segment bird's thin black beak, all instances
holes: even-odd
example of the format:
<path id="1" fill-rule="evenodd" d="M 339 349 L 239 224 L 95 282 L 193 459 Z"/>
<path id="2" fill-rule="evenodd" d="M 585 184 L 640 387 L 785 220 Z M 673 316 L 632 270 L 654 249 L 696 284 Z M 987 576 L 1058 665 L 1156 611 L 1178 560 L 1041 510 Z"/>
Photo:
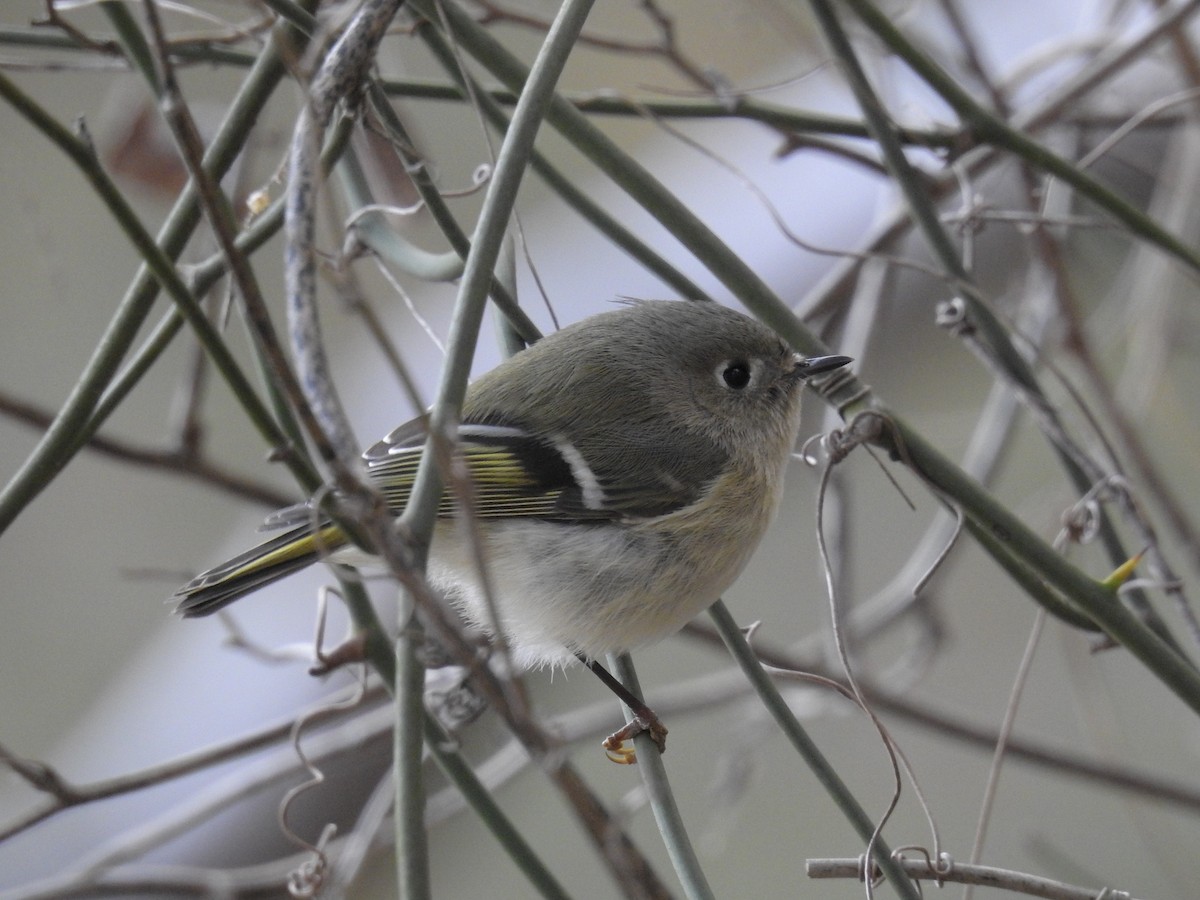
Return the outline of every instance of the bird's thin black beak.
<path id="1" fill-rule="evenodd" d="M 796 371 L 798 375 L 805 378 L 837 369 L 850 363 L 854 360 L 849 356 L 832 355 L 826 356 L 804 358 L 798 362 Z"/>

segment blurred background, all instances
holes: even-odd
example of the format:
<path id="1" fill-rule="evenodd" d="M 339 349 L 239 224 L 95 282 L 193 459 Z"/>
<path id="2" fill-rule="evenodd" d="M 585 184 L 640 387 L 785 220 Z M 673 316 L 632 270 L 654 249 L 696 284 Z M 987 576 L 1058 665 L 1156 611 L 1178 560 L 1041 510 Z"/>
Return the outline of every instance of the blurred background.
<path id="1" fill-rule="evenodd" d="M 106 880 L 165 874 L 215 891 L 200 868 L 235 869 L 228 889 L 244 891 L 270 861 L 299 852 L 274 822 L 281 796 L 305 778 L 285 737 L 290 719 L 354 688 L 354 674 L 306 675 L 321 567 L 268 588 L 234 609 L 245 639 L 293 658 L 273 661 L 227 643 L 224 622 L 177 620 L 166 598 L 196 572 L 246 547 L 271 508 L 303 497 L 183 333 L 98 432 L 107 443 L 73 457 L 0 536 L 0 748 L 82 784 L 116 777 L 278 724 L 261 749 L 157 785 L 60 813 L 0 841 L 0 897 L 104 895 Z M 581 104 L 629 100 L 591 115 L 607 136 L 667 185 L 837 351 L 855 355 L 857 376 L 949 458 L 978 464 L 995 496 L 1049 542 L 1079 497 L 1043 433 L 960 337 L 938 323 L 959 291 L 912 228 L 899 190 L 869 139 L 736 116 L 739 105 L 861 122 L 861 115 L 804 4 L 662 2 L 597 4 L 559 89 Z M 1038 368 L 1052 404 L 1084 451 L 1107 466 L 1111 449 L 1184 592 L 1197 581 L 1197 548 L 1185 523 L 1200 516 L 1196 470 L 1197 311 L 1195 273 L 1019 158 L 970 145 L 955 113 L 844 9 L 842 17 L 875 88 L 910 140 L 908 153 L 980 293 Z M 838 468 L 825 516 L 856 671 L 923 788 L 943 849 L 962 863 L 970 857 L 998 734 L 1037 613 L 1028 596 L 965 534 L 916 599 L 911 595 L 949 536 L 943 503 L 901 466 L 858 450 Z M 1131 656 L 1050 618 L 1033 652 L 980 858 L 983 863 L 1143 897 L 1191 896 L 1200 804 L 1195 715 Z M 981 103 L 1089 172 L 1194 248 L 1197 153 L 1194 3 L 940 2 L 887 4 L 894 25 Z M 634 655 L 647 697 L 672 730 L 666 765 L 701 862 L 717 897 L 859 897 L 860 883 L 806 880 L 805 859 L 859 856 L 861 842 L 764 712 L 720 645 L 687 633 Z M 16 477 L 75 385 L 137 271 L 139 256 L 73 164 L 8 103 L 0 103 L 0 298 L 0 478 Z M 433 397 L 457 284 L 418 277 L 378 257 L 342 258 L 355 201 L 335 174 L 319 222 L 325 272 L 320 306 L 338 390 L 366 447 Z M 100 160 L 153 234 L 187 178 L 145 83 L 121 57 L 46 24 L 47 5 L 17 0 L 0 13 L 0 73 L 66 127 L 82 121 Z M 523 184 L 509 250 L 519 300 L 544 331 L 604 311 L 616 298 L 677 296 L 530 173 Z M 819 468 L 795 462 L 779 520 L 726 601 L 764 648 L 838 678 L 830 609 L 815 537 Z M 450 80 L 401 15 L 379 54 L 378 73 L 404 87 L 394 105 L 468 234 L 499 139 L 469 102 L 413 96 Z M 487 713 L 458 736 L 504 808 L 575 897 L 619 895 L 560 794 L 516 752 L 502 724 Z M 578 670 L 527 677 L 538 714 L 558 723 L 573 761 L 675 890 L 670 866 L 634 770 L 608 764 L 597 743 L 619 720 L 619 707 L 589 674 Z M 244 79 L 272 21 L 268 3 L 159 3 L 171 34 L 197 48 L 178 74 L 202 131 L 212 135 Z M 297 801 L 288 820 L 310 842 L 330 820 L 348 834 L 390 765 L 389 705 L 377 689 L 362 710 L 310 732 L 329 780 Z M 430 765 L 432 880 L 436 897 L 531 897 L 529 883 Z M 890 761 L 870 720 L 827 689 L 784 680 L 791 706 L 872 816 L 883 815 L 893 791 Z M 537 144 L 566 179 L 720 303 L 738 300 L 637 203 L 547 127 Z M 260 188 L 273 196 L 303 92 L 287 81 L 260 114 L 225 190 L 238 203 Z M 531 61 L 556 7 L 538 0 L 461 4 L 514 54 Z M 353 145 L 375 202 L 411 208 L 416 197 L 392 151 L 359 135 Z M 892 845 L 936 846 L 909 782 L 885 834 Z M 357 898 L 395 895 L 394 863 L 383 845 L 344 891 Z M 24 779 L 0 772 L 1 829 L 46 803 Z M 448 247 L 425 210 L 384 219 L 400 239 L 438 254 Z M 282 244 L 277 236 L 253 256 L 254 272 L 282 322 Z M 55 5 L 78 33 L 109 42 L 113 24 L 95 4 Z M 367 303 L 415 380 L 420 402 L 406 395 L 368 326 Z M 1178 607 L 1154 584 L 1149 600 L 1193 661 L 1198 648 Z M 1068 551 L 1087 574 L 1102 579 L 1114 566 L 1093 544 Z M 490 316 L 474 364 L 486 372 L 503 354 Z M 203 228 L 180 257 L 184 273 L 216 252 Z M 235 314 L 225 330 L 238 359 L 254 372 L 244 326 Z M 810 396 L 801 441 L 837 424 Z M 1131 554 L 1145 535 L 1112 507 Z M 382 581 L 371 585 L 387 622 L 395 590 Z M 322 4 L 322 23 L 339 22 L 356 4 Z M 201 452 L 211 478 L 197 477 L 183 447 Z M 711 107 L 704 117 L 673 115 L 668 105 Z M 169 311 L 160 297 L 141 336 Z M 222 308 L 230 288 L 221 282 L 208 302 Z M 329 633 L 347 628 L 335 602 Z"/>

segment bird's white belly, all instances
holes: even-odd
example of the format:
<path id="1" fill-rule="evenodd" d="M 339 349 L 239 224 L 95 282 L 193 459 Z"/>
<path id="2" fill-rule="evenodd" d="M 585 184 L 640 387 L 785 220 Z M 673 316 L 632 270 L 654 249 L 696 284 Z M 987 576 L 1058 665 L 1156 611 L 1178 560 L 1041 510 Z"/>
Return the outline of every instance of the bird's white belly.
<path id="1" fill-rule="evenodd" d="M 645 645 L 672 634 L 715 601 L 742 571 L 773 514 L 774 502 L 754 504 L 725 534 L 696 526 L 687 510 L 678 513 L 679 522 L 665 534 L 661 523 L 566 525 L 536 520 L 495 520 L 479 522 L 487 571 L 483 579 L 458 525 L 451 521 L 440 523 L 430 553 L 429 576 L 469 620 L 490 632 L 502 631 L 518 665 L 530 667 L 568 663 L 577 652 L 592 658 Z M 489 590 L 499 622 L 498 630 L 488 603 Z"/>

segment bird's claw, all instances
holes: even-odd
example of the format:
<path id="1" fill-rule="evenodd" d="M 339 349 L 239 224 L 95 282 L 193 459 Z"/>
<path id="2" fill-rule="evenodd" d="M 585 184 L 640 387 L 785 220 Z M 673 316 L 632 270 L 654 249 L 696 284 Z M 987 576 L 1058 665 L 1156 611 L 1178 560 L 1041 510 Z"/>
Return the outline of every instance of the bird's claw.
<path id="1" fill-rule="evenodd" d="M 667 729 L 653 712 L 647 710 L 642 714 L 634 716 L 629 723 L 606 738 L 602 743 L 607 756 L 615 764 L 630 765 L 638 763 L 636 751 L 631 741 L 637 734 L 648 733 L 661 754 L 665 752 Z"/>

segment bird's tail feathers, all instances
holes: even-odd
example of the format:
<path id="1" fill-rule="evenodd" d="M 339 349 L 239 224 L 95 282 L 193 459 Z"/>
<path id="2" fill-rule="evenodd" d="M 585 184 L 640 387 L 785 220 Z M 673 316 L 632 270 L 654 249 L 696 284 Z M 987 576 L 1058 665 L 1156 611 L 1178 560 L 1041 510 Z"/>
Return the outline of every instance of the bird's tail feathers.
<path id="1" fill-rule="evenodd" d="M 326 521 L 314 530 L 311 523 L 295 527 L 199 575 L 176 592 L 173 599 L 177 601 L 176 612 L 186 618 L 208 616 L 243 596 L 309 565 L 346 543 L 340 528 Z"/>

